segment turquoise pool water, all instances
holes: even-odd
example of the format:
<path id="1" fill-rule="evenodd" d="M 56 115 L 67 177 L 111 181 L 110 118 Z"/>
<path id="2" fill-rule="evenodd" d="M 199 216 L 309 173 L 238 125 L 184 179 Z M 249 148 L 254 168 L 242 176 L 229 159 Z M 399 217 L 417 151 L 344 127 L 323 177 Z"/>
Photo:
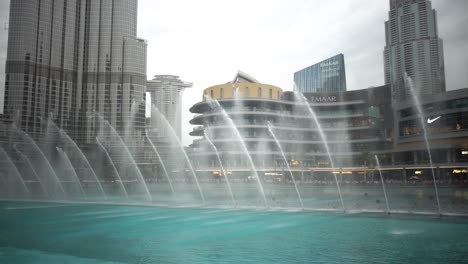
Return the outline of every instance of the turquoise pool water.
<path id="1" fill-rule="evenodd" d="M 0 263 L 463 263 L 468 261 L 468 219 L 443 219 L 430 217 L 349 215 L 302 212 L 280 212 L 214 209 L 167 208 L 150 207 L 20 202 L 0 202 Z"/>

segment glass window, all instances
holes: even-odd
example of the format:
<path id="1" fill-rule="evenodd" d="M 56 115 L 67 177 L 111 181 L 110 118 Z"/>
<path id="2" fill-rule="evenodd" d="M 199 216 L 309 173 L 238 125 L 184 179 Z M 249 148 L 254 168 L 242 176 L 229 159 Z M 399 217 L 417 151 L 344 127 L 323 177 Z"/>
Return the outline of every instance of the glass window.
<path id="1" fill-rule="evenodd" d="M 260 86 L 258 89 L 258 97 L 261 98 L 262 96 L 262 90 Z"/>

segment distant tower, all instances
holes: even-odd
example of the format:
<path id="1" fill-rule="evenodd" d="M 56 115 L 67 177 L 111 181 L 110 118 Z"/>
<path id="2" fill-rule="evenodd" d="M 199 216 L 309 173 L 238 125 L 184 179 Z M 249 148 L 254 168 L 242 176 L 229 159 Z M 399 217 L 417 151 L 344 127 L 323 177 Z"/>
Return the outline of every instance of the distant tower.
<path id="1" fill-rule="evenodd" d="M 137 38 L 137 0 L 95 0 L 91 1 L 71 0 L 64 1 L 42 0 L 11 1 L 8 42 L 8 53 L 6 62 L 5 101 L 4 113 L 7 119 L 16 121 L 17 125 L 32 135 L 41 135 L 46 129 L 44 121 L 50 115 L 58 126 L 68 131 L 76 139 L 86 143 L 94 141 L 97 130 L 96 113 L 99 113 L 121 132 L 129 121 L 132 102 L 139 102 L 140 126 L 144 128 L 144 99 L 146 80 L 146 41 Z"/>
<path id="2" fill-rule="evenodd" d="M 294 73 L 294 82 L 296 86 L 295 89 L 303 93 L 320 92 L 326 93 L 327 92 L 337 92 L 346 91 L 346 80 L 344 56 L 342 53 L 313 65 Z"/>
<path id="3" fill-rule="evenodd" d="M 185 89 L 192 87 L 192 83 L 184 82 L 180 80 L 179 76 L 169 75 L 155 75 L 153 80 L 147 80 L 147 90 L 151 95 L 151 103 L 155 105 L 166 118 L 174 129 L 179 139 L 181 138 L 181 131 L 182 95 Z"/>
<path id="4" fill-rule="evenodd" d="M 437 20 L 436 11 L 432 8 L 431 1 L 423 0 L 390 0 L 389 20 L 385 22 L 386 44 L 384 51 L 384 61 L 385 83 L 391 85 L 394 99 L 398 101 L 405 100 L 410 97 L 407 85 L 406 76 L 411 77 L 415 86 L 418 96 L 440 93 L 446 91 L 445 82 L 443 44 L 442 40 L 438 37 Z"/>

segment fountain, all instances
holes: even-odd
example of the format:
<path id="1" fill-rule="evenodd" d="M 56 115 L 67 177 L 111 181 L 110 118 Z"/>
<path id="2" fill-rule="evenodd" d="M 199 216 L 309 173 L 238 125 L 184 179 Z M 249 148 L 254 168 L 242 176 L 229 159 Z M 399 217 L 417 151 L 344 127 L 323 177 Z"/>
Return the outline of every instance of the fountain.
<path id="1" fill-rule="evenodd" d="M 390 209 L 388 200 L 386 190 L 383 176 L 381 171 L 380 162 L 377 155 L 374 155 L 376 162 L 380 177 L 382 185 L 382 187 L 385 199 L 387 211 L 388 214 L 390 214 Z"/>
<path id="2" fill-rule="evenodd" d="M 170 178 L 163 160 L 156 147 L 153 142 L 149 136 L 147 131 L 145 131 L 145 135 L 153 150 L 157 157 L 160 164 L 167 179 L 170 186 L 171 192 L 174 193 L 174 189 L 171 178 Z"/>
<path id="3" fill-rule="evenodd" d="M 155 105 L 152 105 L 152 109 L 151 113 L 158 116 L 163 122 L 165 127 L 170 133 L 172 137 L 176 142 L 184 156 L 198 188 L 199 192 L 202 202 L 203 206 L 205 203 L 205 198 L 203 193 L 197 176 L 194 170 L 190 160 L 182 144 L 176 134 L 174 130 L 168 121 L 162 113 L 157 109 Z"/>
<path id="4" fill-rule="evenodd" d="M 97 184 L 101 193 L 105 200 L 107 200 L 107 197 L 102 185 L 95 172 L 88 160 L 87 158 L 82 151 L 77 145 L 68 135 L 63 129 L 59 129 L 59 133 L 61 137 L 66 139 L 65 140 L 71 145 L 78 155 L 78 156 L 84 163 L 87 169 L 91 174 L 93 178 Z"/>
<path id="5" fill-rule="evenodd" d="M 10 141 L 16 144 L 2 143 L 5 168 L 12 168 L 10 174 L 0 175 L 3 191 L 9 184 L 18 189 L 18 198 L 25 198 L 73 202 L 102 203 L 120 203 L 173 206 L 194 206 L 183 197 L 194 196 L 196 187 L 203 202 L 195 205 L 202 207 L 230 206 L 237 208 L 252 209 L 251 203 L 269 208 L 274 203 L 279 204 L 274 210 L 297 210 L 297 203 L 303 211 L 340 211 L 336 191 L 338 192 L 342 208 L 349 213 L 357 212 L 416 213 L 433 213 L 428 211 L 418 210 L 416 202 L 425 205 L 423 189 L 418 186 L 415 193 L 408 193 L 419 199 L 413 204 L 407 205 L 402 197 L 409 192 L 399 190 L 391 183 L 392 175 L 385 179 L 380 166 L 380 156 L 374 155 L 376 163 L 375 177 L 378 169 L 380 181 L 369 180 L 364 175 L 365 180 L 355 185 L 348 180 L 342 183 L 353 188 L 343 189 L 348 198 L 346 208 L 344 203 L 338 176 L 335 167 L 337 161 L 332 157 L 325 133 L 316 114 L 302 94 L 296 94 L 298 105 L 304 113 L 300 118 L 309 118 L 315 125 L 326 150 L 331 167 L 322 170 L 310 169 L 322 173 L 303 175 L 299 182 L 288 161 L 289 154 L 282 144 L 284 139 L 279 126 L 274 126 L 269 121 L 266 126 L 262 123 L 254 123 L 254 127 L 260 127 L 267 137 L 263 142 L 280 151 L 284 165 L 280 165 L 281 174 L 277 173 L 278 160 L 271 160 L 272 167 L 260 156 L 259 160 L 264 163 L 262 168 L 256 167 L 251 155 L 264 155 L 266 148 L 253 144 L 251 151 L 247 147 L 248 141 L 243 138 L 237 126 L 237 114 L 246 115 L 239 101 L 234 101 L 234 116 L 217 101 L 207 97 L 206 107 L 211 107 L 211 115 L 222 119 L 224 125 L 215 129 L 228 129 L 237 145 L 235 153 L 247 158 L 230 160 L 231 153 L 219 151 L 218 147 L 227 141 L 214 136 L 213 129 L 205 124 L 202 142 L 209 151 L 213 162 L 217 165 L 226 183 L 220 186 L 217 178 L 202 177 L 206 175 L 213 176 L 212 171 L 217 169 L 202 167 L 199 162 L 192 164 L 184 148 L 169 124 L 156 107 L 152 106 L 153 116 L 162 119 L 158 125 L 164 127 L 169 133 L 169 143 L 177 143 L 176 147 L 183 152 L 184 164 L 180 163 L 173 168 L 166 167 L 165 161 L 153 141 L 150 133 L 156 129 L 141 130 L 135 129 L 131 125 L 125 126 L 126 135 L 120 135 L 114 127 L 100 115 L 96 114 L 96 126 L 98 133 L 94 144 L 80 146 L 63 130 L 48 118 L 46 137 L 33 140 L 28 134 L 12 125 L 9 136 Z M 292 177 L 284 185 L 284 179 L 274 175 L 284 175 L 286 171 Z M 386 207 L 379 205 L 374 209 L 374 202 L 378 205 L 384 199 L 374 196 L 382 194 L 382 189 Z M 144 142 L 148 145 L 135 144 L 134 154 L 129 147 L 132 142 Z M 177 177 L 177 171 L 184 168 L 186 178 Z M 440 204 L 437 186 L 433 175 L 438 206 Z M 135 156 L 144 153 L 146 161 Z M 232 175 L 227 172 L 228 166 L 233 166 Z M 155 164 L 160 165 L 160 169 L 155 173 L 154 168 Z M 260 177 L 262 171 L 271 177 Z M 460 197 L 466 194 L 457 191 L 456 195 Z M 268 115 L 275 116 L 278 112 L 271 111 Z M 330 171 L 333 175 L 334 181 L 328 176 Z M 438 213 L 449 214 L 452 212 L 441 212 L 439 207 Z M 162 196 L 170 191 L 174 195 Z M 152 171 L 144 170 L 151 165 Z M 426 145 L 428 148 L 428 140 L 425 134 Z M 395 194 L 396 190 L 400 192 L 401 196 Z M 328 207 L 318 205 L 328 203 Z M 98 195 L 93 196 L 93 189 Z M 275 148 L 271 139 L 277 144 Z M 105 165 L 99 159 L 104 159 Z"/>
<path id="6" fill-rule="evenodd" d="M 345 171 L 334 157 L 326 133 L 330 128 L 323 130 L 318 116 L 310 106 L 303 94 L 295 93 L 296 103 L 291 108 L 298 106 L 303 114 L 288 112 L 301 120 L 310 119 L 316 138 L 310 144 L 323 144 L 330 163 L 330 168 L 313 168 L 317 154 L 310 153 L 308 169 L 303 163 L 301 180 L 288 161 L 294 157 L 284 143 L 290 140 L 297 144 L 293 135 L 284 135 L 285 127 L 273 125 L 277 118 L 283 118 L 282 108 L 270 108 L 265 119 L 266 124 L 257 120 L 239 123 L 237 117 L 251 114 L 242 101 L 236 99 L 221 103 L 206 96 L 203 107 L 212 109 L 208 117 L 222 119 L 222 126 L 214 128 L 205 123 L 200 148 L 195 145 L 193 155 L 197 155 L 197 151 L 207 149 L 215 167 L 203 168 L 203 156 L 201 162 L 193 164 L 168 122 L 156 107 L 152 106 L 153 117 L 162 119 L 157 128 L 163 127 L 169 133 L 167 142 L 177 147 L 174 153 L 182 152 L 184 161 L 172 167 L 171 160 L 166 158 L 166 152 L 160 152 L 153 141 L 156 128 L 138 129 L 127 123 L 123 129 L 125 134 L 120 135 L 112 125 L 100 115 L 96 114 L 96 126 L 98 134 L 94 143 L 79 146 L 63 129 L 58 128 L 51 118 L 47 119 L 47 133 L 35 140 L 28 134 L 12 125 L 7 135 L 12 143 L 2 143 L 5 170 L 0 172 L 3 191 L 11 184 L 17 189 L 18 198 L 97 203 L 119 203 L 173 206 L 194 206 L 191 199 L 195 196 L 197 202 L 195 207 L 230 207 L 251 209 L 253 204 L 276 210 L 297 210 L 299 206 L 304 211 L 345 211 L 349 213 L 364 212 L 397 213 L 417 213 L 432 214 L 431 210 L 423 210 L 417 206 L 433 206 L 432 199 L 437 198 L 438 214 L 453 214 L 448 210 L 442 213 L 430 151 L 428 151 L 436 197 L 424 195 L 425 186 L 399 188 L 392 182 L 397 176 L 383 174 L 387 169 L 381 156 L 374 155 L 376 167 L 371 169 L 364 167 L 350 167 L 351 175 L 340 182 L 337 174 Z M 258 141 L 259 134 L 251 134 L 245 138 L 240 134 L 253 126 L 267 136 Z M 455 195 L 447 195 L 444 187 L 443 198 L 451 197 L 455 200 L 466 195 L 463 190 L 454 190 Z M 235 152 L 220 151 L 221 145 L 234 141 Z M 222 140 L 218 135 L 224 128 L 232 138 Z M 413 98 L 423 120 L 421 106 L 417 98 Z M 136 109 L 134 104 L 129 120 L 135 120 Z M 406 195 L 413 195 L 416 199 L 411 203 L 405 200 Z M 212 172 L 217 170 L 224 177 L 225 183 Z M 424 136 L 427 149 L 431 148 L 425 131 Z M 323 151 L 318 154 L 328 164 Z M 280 155 L 285 165 L 278 165 Z M 179 177 L 178 173 L 183 170 L 186 175 Z M 292 177 L 284 181 L 287 172 Z M 380 182 L 373 179 L 380 174 Z M 383 207 L 382 190 L 386 207 Z M 265 146 L 280 150 L 275 152 Z M 155 163 L 160 166 L 155 173 Z M 367 176 L 372 170 L 372 180 Z M 342 194 L 347 198 L 346 207 Z M 301 158 L 303 153 L 293 154 Z M 263 167 L 258 166 L 256 156 Z M 198 192 L 202 202 L 198 204 Z M 304 132 L 311 129 L 300 127 Z M 409 78 L 409 86 L 413 86 Z"/>
<path id="7" fill-rule="evenodd" d="M 264 189 L 260 178 L 259 177 L 258 173 L 251 156 L 239 131 L 233 121 L 223 108 L 219 103 L 218 101 L 207 96 L 205 98 L 207 99 L 210 104 L 214 104 L 216 107 L 222 114 L 225 119 L 229 124 L 229 125 L 233 131 L 234 131 L 238 141 L 240 142 L 243 150 L 245 154 L 249 161 L 249 163 L 253 172 L 255 176 L 255 178 L 262 196 L 264 204 L 264 206 L 268 208 L 269 207 L 267 201 Z"/>
<path id="8" fill-rule="evenodd" d="M 439 195 L 436 179 L 434 169 L 432 158 L 431 150 L 428 138 L 427 129 L 425 124 L 425 118 L 423 114 L 422 107 L 417 94 L 416 93 L 413 82 L 410 76 L 409 76 L 405 73 L 407 83 L 408 83 L 409 90 L 420 118 L 420 122 L 423 130 L 423 135 L 425 144 L 429 159 L 431 172 L 432 172 L 432 177 L 434 186 L 437 205 L 438 214 L 440 215 L 441 213 L 441 208 L 440 204 Z"/>
<path id="9" fill-rule="evenodd" d="M 34 176 L 41 186 L 41 187 L 43 191 L 46 196 L 50 196 L 43 182 L 37 173 L 35 168 L 28 157 L 23 153 L 19 150 L 14 147 L 15 149 L 15 150 L 21 158 L 28 166 L 32 172 Z"/>
<path id="10" fill-rule="evenodd" d="M 121 137 L 112 125 L 100 115 L 96 114 L 100 122 L 101 126 L 101 130 L 98 136 L 98 140 L 101 141 L 100 138 L 104 138 L 104 135 L 109 135 L 116 139 L 118 145 L 123 149 L 123 153 L 127 156 L 128 160 L 130 160 L 135 176 L 145 195 L 145 199 L 148 201 L 152 201 L 152 196 L 142 174 L 135 161 L 133 158 L 131 153 L 127 146 Z M 103 126 L 107 127 L 109 131 L 106 131 L 102 128 Z"/>
<path id="11" fill-rule="evenodd" d="M 16 166 L 12 161 L 8 155 L 4 150 L 4 149 L 0 147 L 0 154 L 3 156 L 3 160 L 7 160 L 6 161 L 13 172 L 14 175 L 16 179 L 20 182 L 25 194 L 30 194 L 30 190 L 27 187 Z"/>
<path id="12" fill-rule="evenodd" d="M 319 132 L 320 137 L 326 150 L 328 157 L 330 161 L 331 167 L 333 169 L 335 168 L 332 156 L 331 155 L 327 140 L 317 116 L 314 111 L 309 104 L 307 100 L 303 94 L 299 92 L 295 89 L 294 94 L 295 92 L 295 97 L 299 99 L 303 105 L 305 105 L 317 128 Z M 340 199 L 342 206 L 342 208 L 344 212 L 346 211 L 339 183 L 337 177 L 335 173 L 333 173 Z"/>
<path id="13" fill-rule="evenodd" d="M 83 188 L 82 184 L 77 174 L 75 169 L 72 164 L 68 156 L 60 147 L 56 147 L 57 150 L 59 154 L 65 162 L 68 170 L 65 172 L 68 172 L 69 171 L 74 179 L 78 183 L 79 189 L 82 195 L 86 198 L 87 198 L 87 195 Z"/>
<path id="14" fill-rule="evenodd" d="M 130 109 L 129 118 L 130 116 L 128 123 L 127 121 L 125 126 L 124 133 L 124 138 L 123 136 L 124 142 L 128 145 L 131 141 L 131 137 L 134 131 L 133 129 L 133 125 L 135 121 L 136 115 L 138 111 L 138 104 L 136 100 L 132 100 L 132 103 Z"/>
<path id="15" fill-rule="evenodd" d="M 297 195 L 302 209 L 304 210 L 304 206 L 299 190 L 290 167 L 283 150 L 281 145 L 273 131 L 270 122 L 268 122 L 268 129 L 270 133 L 275 141 L 281 153 L 283 160 L 284 161 L 291 176 Z"/>
<path id="16" fill-rule="evenodd" d="M 205 138 L 210 145 L 214 150 L 216 154 L 219 165 L 221 170 L 221 174 L 223 175 L 229 190 L 234 207 L 236 207 L 236 203 L 233 192 L 231 186 L 230 181 L 222 164 L 221 160 L 220 155 L 216 147 L 213 143 L 208 135 L 207 130 L 204 130 L 204 134 Z"/>
<path id="17" fill-rule="evenodd" d="M 186 171 L 188 179 L 179 178 L 168 169 L 150 134 L 155 129 L 139 130 L 126 125 L 127 133 L 133 133 L 137 143 L 143 141 L 148 144 L 144 149 L 137 149 L 133 154 L 122 136 L 101 115 L 96 114 L 98 133 L 94 146 L 81 149 L 64 130 L 59 128 L 49 118 L 47 124 L 48 132 L 41 138 L 34 140 L 28 134 L 12 125 L 8 137 L 13 144 L 2 144 L 5 168 L 17 167 L 16 172 L 12 169 L 1 178 L 2 190 L 8 190 L 5 186 L 12 185 L 17 189 L 18 198 L 78 202 L 105 203 L 122 203 L 173 206 L 194 206 L 183 197 L 198 188 L 202 202 L 200 206 L 204 207 L 231 206 L 237 208 L 251 208 L 252 202 L 270 208 L 270 200 L 266 199 L 270 195 L 272 203 L 289 205 L 274 207 L 275 210 L 295 210 L 298 203 L 303 211 L 336 211 L 336 189 L 339 195 L 342 207 L 350 213 L 356 212 L 419 213 L 429 214 L 433 212 L 419 209 L 419 205 L 426 205 L 423 187 L 418 186 L 414 194 L 408 187 L 404 192 L 391 183 L 392 175 L 385 179 L 378 155 L 374 156 L 376 162 L 375 177 L 378 169 L 380 181 L 366 179 L 362 185 L 352 185 L 348 182 L 342 181 L 347 186 L 354 186 L 345 190 L 349 203 L 345 209 L 338 175 L 333 173 L 334 182 L 328 176 L 329 171 L 335 172 L 335 164 L 327 144 L 327 140 L 318 118 L 312 109 L 308 109 L 309 118 L 314 121 L 330 160 L 331 168 L 324 168 L 322 174 L 312 174 L 304 181 L 304 174 L 300 180 L 295 176 L 279 139 L 280 127 L 276 127 L 269 123 L 262 130 L 268 130 L 270 137 L 263 141 L 271 144 L 272 138 L 280 152 L 285 165 L 282 173 L 289 172 L 291 187 L 283 183 L 283 179 L 276 178 L 273 173 L 277 173 L 275 167 L 256 167 L 250 155 L 265 152 L 265 148 L 256 146 L 255 153 L 247 149 L 247 144 L 234 122 L 235 118 L 228 114 L 218 101 L 207 98 L 206 106 L 219 113 L 212 115 L 223 119 L 239 148 L 240 153 L 245 160 L 229 160 L 231 153 L 219 152 L 218 141 L 214 141 L 212 128 L 205 127 L 203 134 L 206 148 L 215 150 L 211 154 L 226 182 L 222 188 L 218 188 L 219 179 L 202 177 L 209 174 L 214 169 L 207 169 L 191 163 L 187 153 L 182 154 L 186 163 L 177 165 L 172 172 L 186 166 L 190 169 Z M 158 172 L 143 170 L 147 165 L 154 166 L 155 162 L 137 161 L 134 155 L 155 153 L 160 166 Z M 184 150 L 167 121 L 163 119 L 160 112 L 153 106 L 153 116 L 162 118 L 162 126 L 169 131 L 169 142 L 177 143 L 177 149 Z M 375 209 L 369 202 L 379 204 L 383 199 L 375 196 L 383 192 L 386 208 L 380 205 Z M 402 198 L 405 194 L 414 195 L 417 200 L 411 205 Z M 303 95 L 297 94 L 298 105 L 306 113 Z M 244 110 L 239 102 L 235 102 L 233 111 L 237 114 Z M 235 166 L 239 165 L 243 166 L 248 165 L 247 172 L 242 167 L 237 175 Z M 235 172 L 228 177 L 227 166 L 233 166 Z M 434 184 L 436 191 L 437 203 L 440 204 L 437 186 L 433 175 Z M 268 173 L 273 177 L 261 177 L 260 171 Z M 179 195 L 164 196 L 166 190 Z M 438 214 L 453 214 L 449 211 L 441 212 L 439 207 Z M 457 190 L 455 196 L 460 197 L 465 194 Z M 328 203 L 328 207 L 317 206 L 318 203 Z M 127 134 L 127 141 L 134 140 Z M 105 165 L 96 157 L 104 159 Z M 87 171 L 86 176 L 79 171 Z M 159 180 L 152 181 L 153 176 Z M 135 147 L 143 147 L 136 143 Z M 382 189 L 375 188 L 373 184 Z"/>
<path id="18" fill-rule="evenodd" d="M 119 184 L 126 198 L 128 199 L 129 197 L 119 173 L 116 167 L 115 168 L 115 164 L 109 154 L 106 148 L 103 146 L 98 137 L 96 137 L 96 142 L 98 145 L 106 155 L 107 158 L 110 163 L 113 170 L 118 179 L 117 182 L 119 182 Z"/>
<path id="19" fill-rule="evenodd" d="M 46 185 L 49 187 L 53 187 L 53 191 L 46 191 L 50 194 L 54 193 L 52 194 L 56 195 L 56 192 L 57 188 L 59 189 L 61 194 L 66 197 L 66 195 L 67 195 L 63 186 L 55 171 L 47 158 L 43 152 L 38 146 L 34 140 L 26 133 L 23 131 L 19 129 L 13 123 L 12 127 L 14 131 L 17 131 L 21 138 L 22 138 L 28 143 L 25 145 L 31 147 L 31 151 L 36 151 L 36 156 L 41 160 L 41 164 L 45 165 L 46 167 L 47 172 L 45 172 L 50 180 L 52 176 L 53 186 L 49 186 L 49 184 Z M 40 176 L 46 179 L 44 175 Z"/>

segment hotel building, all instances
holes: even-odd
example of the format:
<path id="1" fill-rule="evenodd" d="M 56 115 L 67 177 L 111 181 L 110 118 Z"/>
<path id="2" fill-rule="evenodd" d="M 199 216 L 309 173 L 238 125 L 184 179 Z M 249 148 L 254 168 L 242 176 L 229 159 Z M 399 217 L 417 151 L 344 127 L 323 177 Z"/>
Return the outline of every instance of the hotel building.
<path id="1" fill-rule="evenodd" d="M 156 106 L 156 107 L 167 120 L 174 130 L 179 140 L 181 136 L 181 129 L 182 97 L 184 90 L 192 87 L 192 83 L 182 81 L 179 76 L 171 75 L 155 75 L 153 79 L 147 81 L 147 86 L 146 91 L 151 94 L 151 104 Z M 156 124 L 151 124 L 155 127 L 163 121 L 157 121 Z"/>

